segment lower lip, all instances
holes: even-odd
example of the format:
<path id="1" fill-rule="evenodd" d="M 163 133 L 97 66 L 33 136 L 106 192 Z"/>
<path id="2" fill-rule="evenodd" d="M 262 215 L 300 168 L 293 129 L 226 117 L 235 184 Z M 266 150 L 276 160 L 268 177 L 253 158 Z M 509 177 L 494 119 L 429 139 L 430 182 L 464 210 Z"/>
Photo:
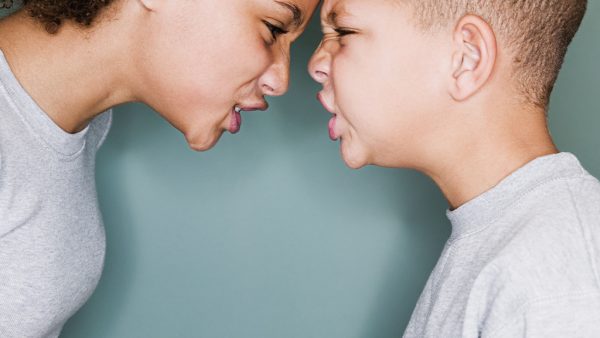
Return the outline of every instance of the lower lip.
<path id="1" fill-rule="evenodd" d="M 336 115 L 335 115 L 330 119 L 328 127 L 329 129 L 329 136 L 332 141 L 336 141 L 338 138 L 335 133 L 336 117 Z"/>
<path id="2" fill-rule="evenodd" d="M 231 113 L 229 131 L 231 134 L 235 134 L 239 132 L 241 128 L 242 120 L 241 114 L 240 112 L 236 112 L 234 108 Z"/>

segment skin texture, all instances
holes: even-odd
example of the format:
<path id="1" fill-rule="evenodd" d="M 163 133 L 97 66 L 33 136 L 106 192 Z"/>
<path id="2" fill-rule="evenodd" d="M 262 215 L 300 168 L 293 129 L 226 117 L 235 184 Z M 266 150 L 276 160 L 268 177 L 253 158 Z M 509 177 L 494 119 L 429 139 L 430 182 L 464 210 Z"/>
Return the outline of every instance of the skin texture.
<path id="1" fill-rule="evenodd" d="M 308 65 L 311 76 L 324 87 L 318 95 L 325 108 L 336 117 L 330 124 L 332 136 L 339 139 L 342 157 L 349 167 L 358 168 L 368 165 L 416 169 L 431 177 L 441 189 L 452 208 L 456 208 L 494 186 L 515 170 L 537 157 L 557 152 L 548 132 L 544 110 L 533 105 L 524 104 L 511 77 L 511 52 L 496 36 L 489 24 L 477 16 L 467 15 L 446 29 L 428 32 L 416 27 L 410 9 L 396 1 L 325 0 L 321 15 L 324 37 Z"/>
<path id="2" fill-rule="evenodd" d="M 91 28 L 83 28 L 71 22 L 66 22 L 55 35 L 50 35 L 22 10 L 0 22 L 0 45 L 13 71 L 23 86 L 46 113 L 66 132 L 76 132 L 83 129 L 94 116 L 109 108 L 123 103 L 136 101 L 146 103 L 183 133 L 192 149 L 200 151 L 210 149 L 235 118 L 232 112 L 236 105 L 246 110 L 265 110 L 267 106 L 264 96 L 282 95 L 287 91 L 289 79 L 290 45 L 303 31 L 318 2 L 317 0 L 232 0 L 228 1 L 212 0 L 174 1 L 170 0 L 119 0 L 104 11 Z M 301 16 L 294 18 L 291 6 L 301 10 Z"/>

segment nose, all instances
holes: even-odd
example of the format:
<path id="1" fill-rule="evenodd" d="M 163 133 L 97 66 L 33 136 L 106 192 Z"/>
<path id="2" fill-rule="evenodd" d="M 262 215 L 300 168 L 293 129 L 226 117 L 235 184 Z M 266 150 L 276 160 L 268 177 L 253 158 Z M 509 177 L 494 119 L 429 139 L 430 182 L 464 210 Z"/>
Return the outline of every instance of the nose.
<path id="1" fill-rule="evenodd" d="M 317 82 L 323 84 L 328 80 L 330 74 L 331 64 L 331 56 L 323 47 L 323 41 L 317 48 L 313 54 L 309 62 L 308 70 L 312 78 Z"/>
<path id="2" fill-rule="evenodd" d="M 269 96 L 280 96 L 286 93 L 289 87 L 290 67 L 290 58 L 289 53 L 280 53 L 259 80 L 260 89 L 263 94 Z"/>

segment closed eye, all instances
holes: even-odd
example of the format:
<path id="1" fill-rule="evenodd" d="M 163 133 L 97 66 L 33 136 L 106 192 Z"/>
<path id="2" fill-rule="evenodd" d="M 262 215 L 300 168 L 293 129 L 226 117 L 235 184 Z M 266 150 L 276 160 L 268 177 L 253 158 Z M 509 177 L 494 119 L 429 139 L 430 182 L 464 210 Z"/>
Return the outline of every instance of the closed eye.
<path id="1" fill-rule="evenodd" d="M 333 30 L 338 34 L 338 36 L 342 37 L 348 35 L 350 35 L 355 33 L 357 32 L 348 29 L 342 28 L 337 28 Z"/>
<path id="2" fill-rule="evenodd" d="M 288 32 L 288 31 L 271 23 L 267 21 L 263 21 L 271 33 L 272 36 L 274 40 L 276 40 L 278 36 L 289 33 Z"/>

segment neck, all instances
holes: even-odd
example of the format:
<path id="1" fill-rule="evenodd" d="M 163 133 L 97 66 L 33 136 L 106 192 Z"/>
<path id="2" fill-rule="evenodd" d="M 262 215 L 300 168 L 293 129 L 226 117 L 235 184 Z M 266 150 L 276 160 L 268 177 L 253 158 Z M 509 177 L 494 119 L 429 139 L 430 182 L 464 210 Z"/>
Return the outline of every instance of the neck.
<path id="1" fill-rule="evenodd" d="M 553 143 L 547 127 L 545 112 L 522 109 L 509 109 L 510 112 L 500 111 L 496 114 L 480 114 L 486 116 L 470 122 L 470 126 L 465 128 L 465 121 L 461 121 L 462 126 L 456 125 L 454 130 L 465 130 L 461 135 L 448 135 L 440 152 L 436 152 L 435 161 L 431 160 L 423 171 L 435 181 L 444 194 L 450 205 L 451 209 L 457 208 L 495 186 L 503 179 L 527 163 L 541 156 L 558 153 L 558 149 Z M 446 130 L 453 130 L 452 126 Z"/>
<path id="2" fill-rule="evenodd" d="M 26 91 L 57 125 L 67 132 L 74 133 L 84 129 L 92 118 L 113 106 L 135 100 L 135 95 L 127 88 L 133 88 L 128 81 L 127 69 L 134 69 L 123 56 L 127 55 L 125 39 L 119 39 L 125 36 L 125 27 L 119 23 L 125 20 L 117 20 L 109 25 L 96 25 L 91 29 L 79 27 L 72 23 L 66 21 L 56 35 L 49 34 L 23 10 L 22 10 L 0 21 L 0 46 L 14 74 Z"/>

